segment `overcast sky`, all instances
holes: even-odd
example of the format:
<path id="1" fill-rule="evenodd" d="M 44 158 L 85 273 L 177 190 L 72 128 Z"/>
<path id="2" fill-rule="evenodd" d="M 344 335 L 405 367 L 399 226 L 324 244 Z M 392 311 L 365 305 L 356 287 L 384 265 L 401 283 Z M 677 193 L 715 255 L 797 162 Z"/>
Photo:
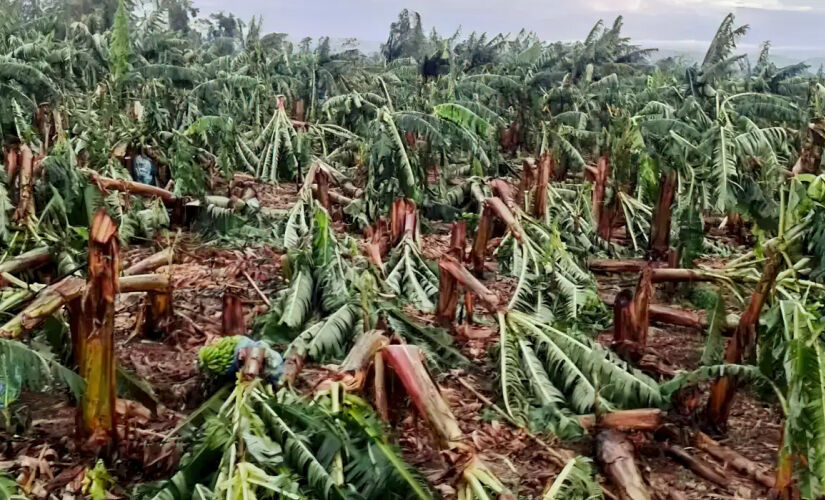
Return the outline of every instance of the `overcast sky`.
<path id="1" fill-rule="evenodd" d="M 617 14 L 625 15 L 625 33 L 639 43 L 654 47 L 704 50 L 726 12 L 735 11 L 739 25 L 746 23 L 752 25 L 743 49 L 752 49 L 764 40 L 771 39 L 777 53 L 789 55 L 798 54 L 800 58 L 825 55 L 825 0 L 497 0 L 240 0 L 233 2 L 222 0 L 193 0 L 202 15 L 223 10 L 247 20 L 253 15 L 263 14 L 264 31 L 287 32 L 294 38 L 328 35 L 334 38 L 356 37 L 362 40 L 383 41 L 387 38 L 388 27 L 402 8 L 406 7 L 421 13 L 426 31 L 434 25 L 441 34 L 450 34 L 461 24 L 464 35 L 474 30 L 492 33 L 517 31 L 523 27 L 535 31 L 544 40 L 572 40 L 584 38 L 592 25 L 601 17 L 610 23 Z"/>

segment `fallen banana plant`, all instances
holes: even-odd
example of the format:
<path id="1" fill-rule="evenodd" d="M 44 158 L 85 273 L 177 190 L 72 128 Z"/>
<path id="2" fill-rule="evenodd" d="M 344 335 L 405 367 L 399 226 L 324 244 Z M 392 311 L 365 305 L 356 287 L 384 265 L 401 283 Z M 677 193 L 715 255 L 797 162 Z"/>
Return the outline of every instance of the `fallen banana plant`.
<path id="1" fill-rule="evenodd" d="M 519 226 L 523 228 L 520 238 L 511 233 L 506 234 L 495 252 L 503 271 L 517 278 L 516 288 L 507 307 L 539 312 L 547 310 L 560 319 L 573 320 L 587 307 L 597 306 L 598 296 L 595 290 L 595 281 L 563 241 L 560 232 L 554 226 L 546 226 L 527 216 L 522 212 L 518 212 Z"/>
<path id="2" fill-rule="evenodd" d="M 457 488 L 458 498 L 462 500 L 490 500 L 499 495 L 509 494 L 509 490 L 503 484 L 479 457 L 473 445 L 464 438 L 461 430 L 449 406 L 423 364 L 423 355 L 417 347 L 409 345 L 388 345 L 381 350 L 382 357 L 386 363 L 400 379 L 408 395 L 422 417 L 428 424 L 443 448 L 449 450 L 463 451 L 465 455 L 461 478 Z"/>
<path id="3" fill-rule="evenodd" d="M 127 192 L 133 195 L 142 196 L 150 198 L 155 197 L 159 198 L 166 206 L 173 206 L 177 203 L 178 199 L 173 193 L 167 190 L 150 185 L 137 182 L 103 177 L 92 171 L 83 172 L 90 177 L 92 183 L 97 186 L 104 193 L 110 190 Z"/>
<path id="4" fill-rule="evenodd" d="M 316 394 L 330 394 L 335 405 L 337 391 L 362 391 L 368 371 L 373 364 L 375 380 L 374 395 L 379 412 L 384 420 L 388 419 L 384 378 L 387 374 L 385 365 L 396 374 L 419 413 L 433 431 L 434 436 L 444 449 L 463 452 L 464 462 L 458 492 L 459 498 L 467 500 L 489 500 L 494 495 L 506 493 L 507 489 L 478 457 L 472 445 L 466 441 L 450 408 L 424 365 L 424 355 L 420 349 L 411 345 L 388 345 L 388 340 L 381 331 L 372 331 L 361 336 L 338 369 L 343 376 L 339 381 L 327 380 L 318 386 Z M 340 455 L 335 455 L 333 473 L 340 478 L 341 465 L 334 466 L 340 461 Z M 424 498 L 415 490 L 418 498 Z"/>
<path id="5" fill-rule="evenodd" d="M 13 257 L 5 261 L 0 264 L 0 276 L 3 277 L 0 283 L 12 281 L 5 276 L 5 274 L 11 275 L 29 270 L 35 270 L 51 262 L 52 258 L 51 252 L 48 247 L 39 247 Z"/>
<path id="6" fill-rule="evenodd" d="M 423 312 L 431 312 L 435 309 L 434 298 L 438 293 L 439 288 L 439 278 L 424 259 L 420 252 L 419 246 L 415 240 L 413 228 L 409 228 L 404 234 L 399 245 L 392 251 L 386 266 L 390 270 L 387 274 L 386 282 L 390 289 L 398 296 L 409 302 Z"/>
<path id="7" fill-rule="evenodd" d="M 468 363 L 467 359 L 455 348 L 452 337 L 447 330 L 422 324 L 414 320 L 393 303 L 382 300 L 368 306 L 357 296 L 326 317 L 306 327 L 287 347 L 284 354 L 287 364 L 287 381 L 293 382 L 307 360 L 322 362 L 342 359 L 349 350 L 349 346 L 366 334 L 365 325 L 378 323 L 379 318 L 384 320 L 393 334 L 421 348 L 430 363 L 437 367 L 453 367 Z"/>
<path id="8" fill-rule="evenodd" d="M 557 425 L 569 424 L 574 413 L 590 413 L 596 406 L 605 412 L 615 408 L 657 408 L 665 404 L 658 384 L 652 379 L 629 366 L 610 351 L 581 334 L 561 331 L 533 315 L 517 311 L 498 314 L 500 339 L 499 372 L 502 395 L 507 413 L 517 421 L 524 422 L 531 408 L 540 408 L 549 413 Z"/>
<path id="9" fill-rule="evenodd" d="M 311 400 L 294 395 L 285 389 L 275 393 L 259 379 L 246 381 L 239 375 L 235 387 L 217 411 L 209 415 L 197 431 L 197 445 L 179 471 L 152 498 L 158 500 L 191 497 L 198 494 L 216 498 L 255 498 L 276 495 L 280 498 L 297 499 L 305 498 L 348 499 L 356 491 L 360 499 L 380 499 L 387 495 L 425 500 L 434 498 L 427 486 L 401 457 L 396 446 L 389 442 L 384 428 L 369 405 L 359 397 L 342 391 L 341 385 L 334 383 Z"/>
<path id="10" fill-rule="evenodd" d="M 498 296 L 486 287 L 462 264 L 450 255 L 445 255 L 439 262 L 439 292 L 438 307 L 436 313 L 438 320 L 443 324 L 451 324 L 455 318 L 458 299 L 459 285 L 469 293 L 477 295 L 492 312 L 500 309 L 500 302 Z"/>
<path id="11" fill-rule="evenodd" d="M 299 138 L 285 109 L 285 97 L 279 95 L 272 118 L 262 130 L 254 144 L 254 148 L 260 150 L 259 156 L 259 162 L 254 172 L 256 177 L 265 180 L 276 181 L 280 178 L 291 178 L 299 169 L 296 151 L 298 147 Z"/>
<path id="12" fill-rule="evenodd" d="M 597 459 L 605 475 L 619 492 L 618 497 L 629 500 L 651 500 L 652 496 L 635 461 L 635 448 L 623 433 L 615 430 L 604 430 L 596 437 Z"/>
<path id="13" fill-rule="evenodd" d="M 81 278 L 71 276 L 40 290 L 32 302 L 0 328 L 0 337 L 7 338 L 19 338 L 24 332 L 32 330 L 63 307 L 84 294 L 85 284 Z M 166 293 L 172 288 L 168 274 L 143 274 L 145 275 L 124 276 L 119 281 L 119 293 L 142 292 L 151 292 Z"/>

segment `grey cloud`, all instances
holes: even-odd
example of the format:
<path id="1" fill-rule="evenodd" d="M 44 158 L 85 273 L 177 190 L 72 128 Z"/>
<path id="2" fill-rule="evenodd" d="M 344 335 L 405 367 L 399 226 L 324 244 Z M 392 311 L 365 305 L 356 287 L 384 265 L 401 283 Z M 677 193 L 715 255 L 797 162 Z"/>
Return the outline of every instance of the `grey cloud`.
<path id="1" fill-rule="evenodd" d="M 230 3 L 218 0 L 194 0 L 195 5 L 205 14 L 221 10 L 230 11 L 244 19 L 263 14 L 265 31 L 286 32 L 296 38 L 307 36 L 357 37 L 363 40 L 380 41 L 385 39 L 389 25 L 404 6 L 421 12 L 426 30 L 434 26 L 442 33 L 451 33 L 461 24 L 463 31 L 516 32 L 522 28 L 533 30 L 546 40 L 582 39 L 597 19 L 602 18 L 609 22 L 618 14 L 625 14 L 625 33 L 635 39 L 662 41 L 665 45 L 690 39 L 705 42 L 712 37 L 725 12 L 732 9 L 736 14 L 738 22 L 751 24 L 751 30 L 745 42 L 753 47 L 769 38 L 775 46 L 800 51 L 800 59 L 815 53 L 825 55 L 825 3 L 821 0 L 619 0 L 507 0 L 424 0 L 414 1 L 386 0 L 250 0 Z M 735 1 L 741 4 L 767 6 L 771 8 L 729 8 Z M 618 4 L 624 11 L 615 9 Z"/>

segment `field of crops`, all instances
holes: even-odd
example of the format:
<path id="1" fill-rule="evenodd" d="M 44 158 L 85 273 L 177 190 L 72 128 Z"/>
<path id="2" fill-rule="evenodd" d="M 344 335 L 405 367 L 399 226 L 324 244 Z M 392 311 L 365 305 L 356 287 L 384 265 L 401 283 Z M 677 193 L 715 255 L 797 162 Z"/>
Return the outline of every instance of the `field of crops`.
<path id="1" fill-rule="evenodd" d="M 227 13 L 198 18 L 190 0 L 0 1 L 0 498 L 185 500 L 318 499 L 820 499 L 825 481 L 825 182 L 825 74 L 802 63 L 778 68 L 766 42 L 755 61 L 736 49 L 748 29 L 726 15 L 699 63 L 659 56 L 622 35 L 622 19 L 596 24 L 581 42 L 548 42 L 526 31 L 513 35 L 427 33 L 417 12 L 401 11 L 379 53 L 363 54 L 352 40 L 333 50 L 329 37 L 292 43 L 284 33 L 263 34 L 261 19 L 245 22 Z"/>

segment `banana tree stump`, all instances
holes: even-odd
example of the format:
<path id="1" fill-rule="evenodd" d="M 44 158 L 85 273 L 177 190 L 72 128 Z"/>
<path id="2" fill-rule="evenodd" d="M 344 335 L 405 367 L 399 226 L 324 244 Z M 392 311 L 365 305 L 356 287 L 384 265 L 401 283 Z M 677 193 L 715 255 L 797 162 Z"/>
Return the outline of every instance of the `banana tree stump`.
<path id="1" fill-rule="evenodd" d="M 78 338 L 80 353 L 78 361 L 79 373 L 86 381 L 85 391 L 82 397 L 77 431 L 83 447 L 98 454 L 110 456 L 117 438 L 115 426 L 116 380 L 114 348 L 114 307 L 115 297 L 118 292 L 119 254 L 119 242 L 117 226 L 102 208 L 94 215 L 90 229 L 87 286 L 79 304 L 71 308 L 77 313 L 79 308 L 81 316 L 71 322 L 75 329 L 72 333 Z"/>

